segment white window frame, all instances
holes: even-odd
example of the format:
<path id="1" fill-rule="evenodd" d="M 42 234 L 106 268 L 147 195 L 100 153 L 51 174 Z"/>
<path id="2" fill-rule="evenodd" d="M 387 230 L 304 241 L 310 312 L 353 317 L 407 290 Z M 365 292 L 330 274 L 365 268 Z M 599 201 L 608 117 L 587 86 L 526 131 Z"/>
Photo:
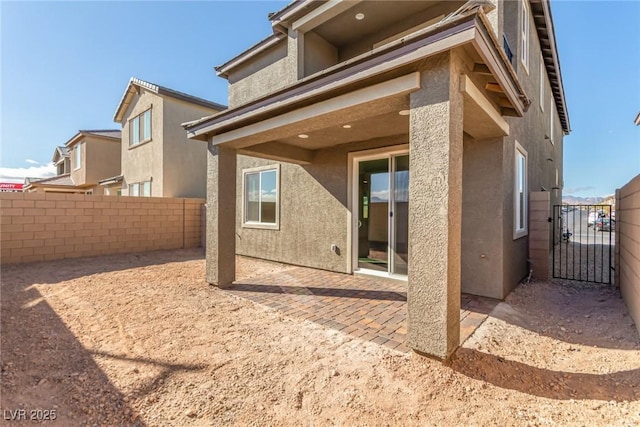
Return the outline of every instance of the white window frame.
<path id="1" fill-rule="evenodd" d="M 129 184 L 129 196 L 135 197 L 139 197 L 140 193 L 140 184 L 138 183 L 131 183 L 133 184 Z"/>
<path id="2" fill-rule="evenodd" d="M 77 143 L 79 144 L 76 144 L 73 150 L 73 155 L 74 157 L 73 162 L 74 166 L 74 170 L 79 170 L 82 166 L 82 162 L 81 151 L 82 143 Z"/>
<path id="3" fill-rule="evenodd" d="M 545 79 L 546 72 L 543 59 L 541 56 L 540 63 L 540 77 L 539 98 L 539 102 L 540 110 L 544 112 L 544 103 L 546 82 Z"/>
<path id="4" fill-rule="evenodd" d="M 514 194 L 513 237 L 514 240 L 521 238 L 528 235 L 528 152 L 515 140 L 514 161 Z M 520 202 L 521 203 L 519 188 L 520 180 L 521 175 L 522 177 L 524 194 L 522 198 L 523 205 L 521 210 Z M 524 158 L 524 172 L 520 168 L 519 155 Z M 520 222 L 524 223 L 523 227 L 519 227 Z M 522 210 L 523 218 L 519 217 Z"/>
<path id="5" fill-rule="evenodd" d="M 272 164 L 272 165 L 243 169 L 242 172 L 242 228 L 253 228 L 279 230 L 280 228 L 280 186 L 280 164 Z M 252 221 L 247 221 L 246 216 L 246 205 L 247 201 L 246 194 L 246 177 L 250 174 L 269 172 L 270 171 L 276 171 L 276 194 L 275 223 L 267 223 Z"/>
<path id="6" fill-rule="evenodd" d="M 151 197 L 151 191 L 152 181 L 150 178 L 149 180 L 137 182 L 129 184 L 129 190 L 128 195 L 134 197 Z M 148 185 L 149 193 L 148 195 L 144 194 L 144 190 L 146 185 Z M 135 189 L 137 194 L 133 194 L 134 190 Z"/>
<path id="7" fill-rule="evenodd" d="M 133 148 L 148 142 L 152 140 L 152 134 L 153 130 L 152 121 L 152 109 L 151 107 L 129 120 L 129 148 Z M 147 126 L 148 122 L 149 135 L 141 139 L 136 142 L 134 138 L 134 129 L 136 126 L 138 131 L 137 133 L 138 139 L 143 132 L 143 137 Z M 145 117 L 143 123 L 141 123 L 141 117 Z"/>
<path id="8" fill-rule="evenodd" d="M 527 3 L 528 3 L 528 0 L 521 0 L 522 8 L 521 32 L 520 36 L 521 40 L 520 51 L 520 59 L 522 63 L 527 74 L 529 73 L 529 55 L 530 39 L 529 35 L 530 31 L 530 14 Z"/>

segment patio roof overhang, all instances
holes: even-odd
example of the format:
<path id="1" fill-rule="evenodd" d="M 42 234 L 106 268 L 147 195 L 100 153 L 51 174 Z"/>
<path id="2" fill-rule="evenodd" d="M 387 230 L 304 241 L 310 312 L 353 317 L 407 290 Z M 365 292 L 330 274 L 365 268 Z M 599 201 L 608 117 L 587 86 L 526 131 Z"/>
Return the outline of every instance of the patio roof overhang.
<path id="1" fill-rule="evenodd" d="M 501 105 L 489 100 L 485 91 L 463 76 L 460 89 L 465 99 L 465 116 L 474 118 L 465 121 L 465 128 L 474 137 L 508 135 L 509 129 L 502 115 L 523 116 L 530 102 L 520 84 L 511 65 L 490 30 L 483 12 L 479 10 L 445 24 L 427 28 L 403 39 L 347 61 L 303 80 L 279 92 L 213 116 L 183 125 L 192 139 L 209 140 L 215 145 L 225 145 L 258 156 L 297 163 L 310 163 L 317 149 L 369 139 L 408 133 L 409 116 L 397 114 L 409 108 L 409 93 L 420 89 L 419 72 L 425 59 L 453 49 L 463 49 L 484 75 L 490 75 L 502 97 Z"/>

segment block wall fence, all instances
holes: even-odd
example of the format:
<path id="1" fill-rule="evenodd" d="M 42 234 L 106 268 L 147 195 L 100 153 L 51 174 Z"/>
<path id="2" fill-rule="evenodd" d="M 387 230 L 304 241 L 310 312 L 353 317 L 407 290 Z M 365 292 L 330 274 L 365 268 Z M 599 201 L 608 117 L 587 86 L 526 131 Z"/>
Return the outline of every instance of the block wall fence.
<path id="1" fill-rule="evenodd" d="M 615 283 L 619 285 L 624 300 L 639 332 L 640 332 L 640 175 L 638 175 L 625 186 L 616 191 L 616 212 L 615 239 L 616 243 L 615 254 Z"/>
<path id="2" fill-rule="evenodd" d="M 0 193 L 0 264 L 7 264 L 122 253 L 127 253 L 167 249 L 190 248 L 202 246 L 202 220 L 204 199 L 153 198 L 46 193 Z"/>

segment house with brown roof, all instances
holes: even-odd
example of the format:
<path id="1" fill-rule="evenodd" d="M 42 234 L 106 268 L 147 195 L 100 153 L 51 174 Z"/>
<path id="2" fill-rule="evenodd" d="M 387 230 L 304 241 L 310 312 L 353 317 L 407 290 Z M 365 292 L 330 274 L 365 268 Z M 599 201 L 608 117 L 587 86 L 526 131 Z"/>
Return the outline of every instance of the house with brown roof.
<path id="1" fill-rule="evenodd" d="M 563 136 L 570 130 L 550 7 L 547 0 L 491 1 L 296 1 L 268 17 L 274 33 L 215 69 L 229 83 L 229 110 L 184 125 L 190 137 L 208 144 L 207 251 L 207 282 L 224 287 L 235 281 L 235 253 L 338 272 L 379 275 L 407 281 L 408 323 L 408 348 L 446 359 L 459 344 L 460 292 L 502 299 L 529 273 L 529 200 L 534 193 L 546 192 L 552 204 L 560 203 L 562 193 Z"/>
<path id="2" fill-rule="evenodd" d="M 100 184 L 110 193 L 117 192 L 123 195 L 136 196 L 171 197 L 206 197 L 206 176 L 207 148 L 202 144 L 190 143 L 180 123 L 214 114 L 225 109 L 225 106 L 135 78 L 131 78 L 114 115 L 114 121 L 122 126 L 121 168 L 117 173 L 102 180 Z"/>
<path id="3" fill-rule="evenodd" d="M 121 130 L 81 130 L 62 146 L 56 147 L 52 160 L 57 169 L 57 175 L 50 178 L 33 180 L 29 179 L 25 180 L 24 192 L 50 192 L 73 193 L 102 195 L 104 188 L 98 184 L 100 180 L 118 173 L 120 169 L 120 160 Z"/>
<path id="4" fill-rule="evenodd" d="M 71 173 L 71 157 L 70 152 L 68 147 L 64 146 L 57 146 L 55 150 L 53 155 L 52 162 L 56 167 L 57 175 L 63 175 Z"/>

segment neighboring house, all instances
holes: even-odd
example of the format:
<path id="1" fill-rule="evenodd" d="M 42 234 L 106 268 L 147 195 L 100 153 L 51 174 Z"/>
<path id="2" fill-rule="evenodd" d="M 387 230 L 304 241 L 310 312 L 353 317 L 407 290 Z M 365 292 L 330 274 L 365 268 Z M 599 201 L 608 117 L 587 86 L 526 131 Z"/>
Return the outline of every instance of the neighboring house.
<path id="1" fill-rule="evenodd" d="M 120 138 L 121 134 L 120 130 L 81 130 L 63 146 L 56 147 L 52 161 L 56 166 L 58 175 L 44 179 L 25 179 L 24 192 L 55 192 L 103 195 L 103 187 L 97 183 L 107 177 L 112 176 L 120 170 Z"/>
<path id="2" fill-rule="evenodd" d="M 206 197 L 206 175 L 207 149 L 205 145 L 188 140 L 180 123 L 211 115 L 226 108 L 225 106 L 134 78 L 129 83 L 114 116 L 114 121 L 122 125 L 121 171 L 100 183 L 109 191 L 131 196 L 176 197 Z"/>
<path id="3" fill-rule="evenodd" d="M 64 146 L 57 146 L 54 152 L 54 155 L 52 159 L 53 164 L 56 166 L 56 175 L 63 175 L 71 173 L 71 157 L 70 152 L 68 147 Z"/>
<path id="4" fill-rule="evenodd" d="M 270 16 L 273 34 L 216 69 L 229 83 L 229 110 L 184 125 L 190 138 L 208 141 L 209 157 L 207 216 L 207 281 L 222 287 L 235 280 L 235 253 L 345 273 L 363 272 L 408 280 L 408 347 L 445 358 L 459 345 L 460 291 L 502 299 L 528 274 L 529 194 L 548 190 L 553 205 L 561 202 L 563 136 L 570 130 L 549 2 L 537 0 L 471 2 L 453 1 L 337 1 L 325 2 L 297 1 Z"/>

